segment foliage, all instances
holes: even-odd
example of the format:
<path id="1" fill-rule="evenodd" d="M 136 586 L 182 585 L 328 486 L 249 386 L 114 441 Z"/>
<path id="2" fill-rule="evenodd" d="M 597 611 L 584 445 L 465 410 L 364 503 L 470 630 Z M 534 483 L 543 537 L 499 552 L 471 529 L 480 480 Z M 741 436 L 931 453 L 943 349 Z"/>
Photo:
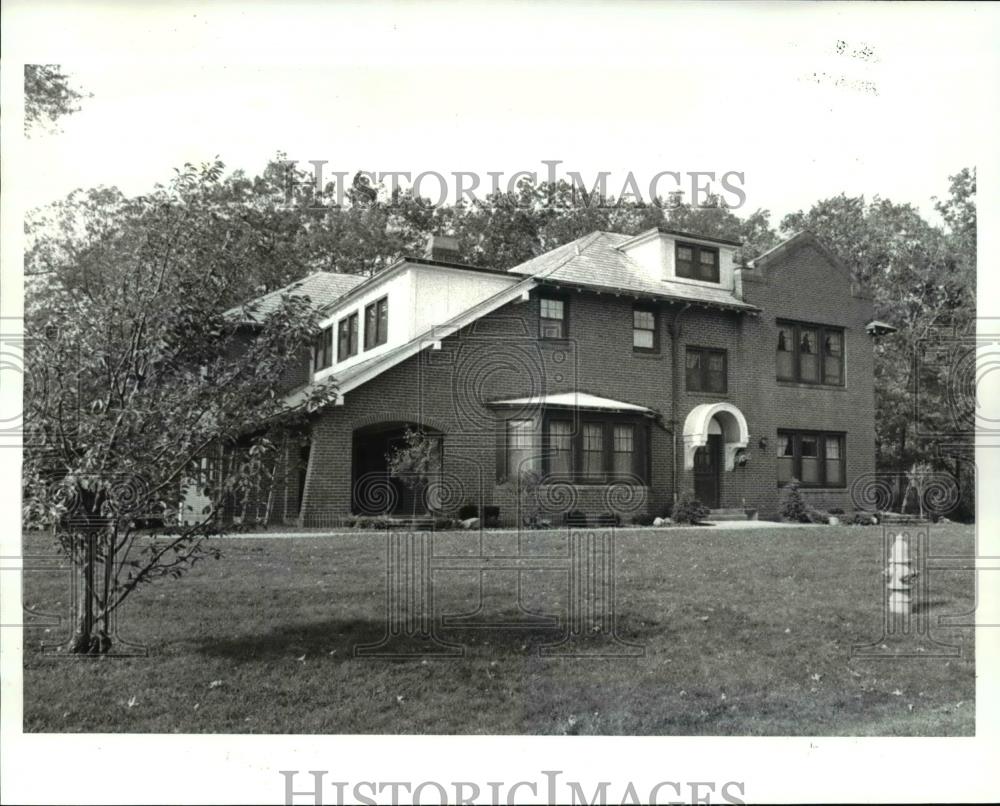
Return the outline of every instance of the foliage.
<path id="1" fill-rule="evenodd" d="M 781 520 L 786 521 L 804 523 L 810 522 L 808 508 L 800 490 L 800 481 L 793 479 L 783 486 L 779 494 L 778 513 Z"/>
<path id="2" fill-rule="evenodd" d="M 632 517 L 632 524 L 639 526 L 651 526 L 656 517 L 650 513 L 638 513 Z"/>
<path id="3" fill-rule="evenodd" d="M 564 513 L 563 519 L 564 525 L 575 527 L 585 527 L 589 525 L 589 518 L 583 511 L 574 509 Z"/>
<path id="4" fill-rule="evenodd" d="M 60 65 L 24 64 L 24 131 L 27 136 L 34 127 L 41 126 L 52 127 L 59 118 L 80 111 L 79 101 L 86 96 L 71 86 L 69 77 L 61 71 Z"/>
<path id="5" fill-rule="evenodd" d="M 45 218 L 33 220 L 35 241 L 25 260 L 33 275 L 25 290 L 26 390 L 23 518 L 27 527 L 53 529 L 80 576 L 77 633 L 70 648 L 77 652 L 104 652 L 110 647 L 113 616 L 126 598 L 143 583 L 178 575 L 203 557 L 219 554 L 203 541 L 225 528 L 220 517 L 228 502 L 247 507 L 276 458 L 298 428 L 304 413 L 331 399 L 332 386 L 315 389 L 293 407 L 282 400 L 282 378 L 316 331 L 315 314 L 307 299 L 290 293 L 252 329 L 226 310 L 230 292 L 258 262 L 261 234 L 239 214 L 213 202 L 223 169 L 216 163 L 200 167 L 186 166 L 170 184 L 145 197 L 130 199 L 113 190 L 74 194 Z M 204 513 L 181 512 L 182 487 L 197 485 L 210 501 Z M 202 457 L 218 458 L 213 481 L 202 479 Z"/>
<path id="6" fill-rule="evenodd" d="M 441 467 L 440 439 L 421 430 L 415 430 L 407 426 L 404 433 L 403 445 L 395 448 L 386 455 L 390 475 L 399 480 L 416 493 L 413 497 L 414 516 L 420 494 L 440 471 Z"/>
<path id="7" fill-rule="evenodd" d="M 709 508 L 702 503 L 690 492 L 685 492 L 680 498 L 677 504 L 674 508 L 673 521 L 678 524 L 697 524 L 703 521 L 707 518 L 710 512 Z"/>
<path id="8" fill-rule="evenodd" d="M 538 528 L 540 524 L 541 503 L 539 492 L 542 482 L 542 476 L 538 471 L 528 468 L 521 468 L 514 477 L 503 482 L 501 486 L 512 492 L 515 498 L 520 524 L 532 528 Z M 492 522 L 491 515 L 495 512 L 499 517 L 499 510 L 495 507 L 482 507 L 486 522 L 482 525 L 487 526 L 496 525 Z"/>

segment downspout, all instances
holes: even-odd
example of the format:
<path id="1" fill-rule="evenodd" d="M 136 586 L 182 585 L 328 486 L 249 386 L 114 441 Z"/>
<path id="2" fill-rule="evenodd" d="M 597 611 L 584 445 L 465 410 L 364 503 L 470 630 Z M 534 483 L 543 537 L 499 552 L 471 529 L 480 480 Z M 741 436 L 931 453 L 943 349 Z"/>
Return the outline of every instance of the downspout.
<path id="1" fill-rule="evenodd" d="M 678 486 L 679 482 L 678 465 L 678 433 L 679 423 L 678 412 L 680 352 L 680 336 L 681 332 L 680 321 L 683 314 L 692 306 L 688 302 L 672 317 L 670 326 L 672 359 L 671 408 L 672 456 L 672 501 L 675 506 L 678 499 Z"/>

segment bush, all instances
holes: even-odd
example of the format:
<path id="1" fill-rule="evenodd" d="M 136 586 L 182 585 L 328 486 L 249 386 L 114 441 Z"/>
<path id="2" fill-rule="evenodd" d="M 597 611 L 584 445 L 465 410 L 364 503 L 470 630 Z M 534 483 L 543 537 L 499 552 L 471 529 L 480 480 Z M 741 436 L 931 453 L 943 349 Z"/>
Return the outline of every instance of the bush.
<path id="1" fill-rule="evenodd" d="M 640 513 L 633 516 L 631 520 L 633 525 L 640 526 L 651 526 L 656 517 L 650 513 Z"/>
<path id="2" fill-rule="evenodd" d="M 595 526 L 604 527 L 612 526 L 616 527 L 621 525 L 621 518 L 617 513 L 611 512 L 607 512 L 599 514 L 595 519 Z"/>
<path id="3" fill-rule="evenodd" d="M 473 518 L 480 518 L 480 508 L 478 504 L 470 503 L 466 503 L 461 506 L 458 512 L 458 520 L 467 520 Z"/>
<path id="4" fill-rule="evenodd" d="M 779 496 L 778 513 L 781 520 L 802 523 L 810 523 L 809 510 L 800 492 L 800 481 L 793 479 L 783 486 Z"/>
<path id="5" fill-rule="evenodd" d="M 482 506 L 482 526 L 490 528 L 495 528 L 499 526 L 500 520 L 500 510 L 499 506 L 494 505 Z M 475 517 L 478 515 L 473 515 L 469 517 Z"/>
<path id="6" fill-rule="evenodd" d="M 841 516 L 844 514 L 844 509 L 837 507 L 836 508 L 832 508 L 828 511 L 830 515 Z"/>
<path id="7" fill-rule="evenodd" d="M 579 510 L 572 510 L 565 513 L 563 519 L 564 525 L 575 527 L 586 527 L 588 524 L 588 518 L 586 514 Z"/>
<path id="8" fill-rule="evenodd" d="M 704 520 L 709 514 L 709 508 L 702 503 L 690 493 L 685 493 L 678 502 L 676 508 L 674 508 L 673 521 L 679 524 L 697 524 Z"/>
<path id="9" fill-rule="evenodd" d="M 814 524 L 829 524 L 829 514 L 820 510 L 812 508 L 808 508 L 806 514 L 807 522 Z"/>
<path id="10" fill-rule="evenodd" d="M 452 518 L 444 517 L 437 517 L 434 522 L 434 528 L 437 530 L 446 530 L 455 528 L 455 522 Z"/>

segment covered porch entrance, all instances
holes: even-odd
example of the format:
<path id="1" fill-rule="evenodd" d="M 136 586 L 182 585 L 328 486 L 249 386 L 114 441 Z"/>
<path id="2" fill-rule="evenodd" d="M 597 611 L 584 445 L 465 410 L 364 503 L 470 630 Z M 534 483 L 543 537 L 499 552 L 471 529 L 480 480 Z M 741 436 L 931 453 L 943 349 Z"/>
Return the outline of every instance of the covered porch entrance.
<path id="1" fill-rule="evenodd" d="M 417 478 L 405 479 L 391 476 L 388 458 L 395 450 L 406 447 L 406 429 L 422 432 L 436 442 L 439 472 L 443 449 L 443 435 L 438 431 L 414 423 L 390 422 L 365 427 L 354 431 L 352 443 L 352 487 L 351 506 L 353 514 L 370 516 L 383 515 L 402 517 L 426 515 L 429 511 L 426 492 L 428 486 Z"/>

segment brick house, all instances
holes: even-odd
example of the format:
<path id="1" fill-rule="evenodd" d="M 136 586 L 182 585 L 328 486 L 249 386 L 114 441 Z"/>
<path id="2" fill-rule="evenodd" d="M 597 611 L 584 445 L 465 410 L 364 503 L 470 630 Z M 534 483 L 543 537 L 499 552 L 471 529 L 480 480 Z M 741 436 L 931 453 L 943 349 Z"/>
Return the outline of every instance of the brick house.
<path id="1" fill-rule="evenodd" d="M 313 416 L 306 445 L 283 455 L 272 521 L 309 526 L 337 526 L 353 514 L 454 512 L 465 503 L 499 506 L 501 523 L 516 523 L 518 471 L 533 470 L 543 477 L 538 499 L 553 524 L 570 508 L 594 516 L 605 512 L 657 514 L 688 490 L 713 509 L 756 509 L 764 517 L 775 515 L 779 486 L 794 476 L 817 507 L 852 509 L 850 487 L 856 478 L 874 471 L 875 441 L 872 339 L 891 329 L 873 320 L 872 299 L 852 282 L 849 271 L 810 233 L 799 233 L 747 265 L 736 265 L 737 243 L 658 228 L 633 236 L 597 231 L 506 271 L 461 265 L 450 237 L 432 237 L 426 258 L 406 258 L 371 278 L 318 273 L 298 285 L 319 306 L 324 329 L 305 362 L 289 377 L 289 403 L 310 384 L 336 383 L 337 400 Z M 387 474 L 386 453 L 399 443 L 408 425 L 439 439 L 441 469 L 424 493 L 416 494 Z"/>

